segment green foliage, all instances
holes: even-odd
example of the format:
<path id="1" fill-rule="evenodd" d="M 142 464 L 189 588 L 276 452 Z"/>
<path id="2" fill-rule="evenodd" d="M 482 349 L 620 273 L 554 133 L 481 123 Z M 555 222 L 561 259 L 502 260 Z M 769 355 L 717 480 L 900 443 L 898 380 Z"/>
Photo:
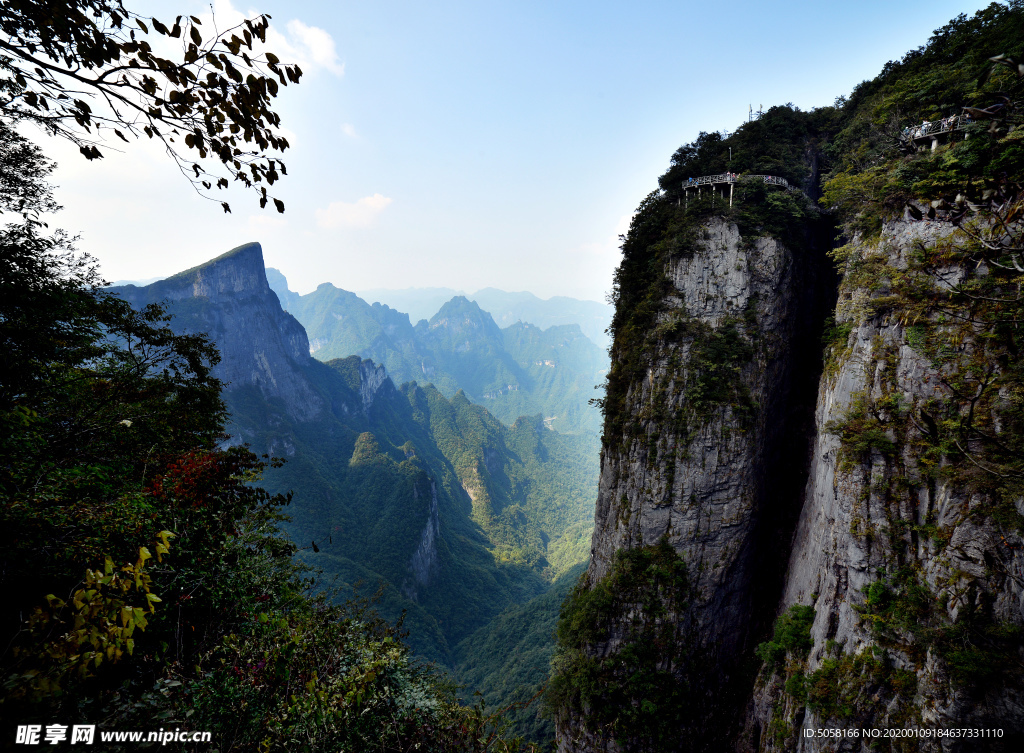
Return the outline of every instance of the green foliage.
<path id="1" fill-rule="evenodd" d="M 877 236 L 883 219 L 900 215 L 909 201 L 952 199 L 959 193 L 978 196 L 999 173 L 1019 174 L 1021 149 L 1013 140 L 986 133 L 984 123 L 972 127 L 969 139 L 956 141 L 940 150 L 908 155 L 899 136 L 903 127 L 960 113 L 963 107 L 986 108 L 1020 84 L 1004 71 L 994 76 L 983 75 L 990 66 L 989 58 L 998 53 L 1019 58 L 1024 49 L 1021 4 L 1015 0 L 1004 5 L 993 3 L 970 18 L 963 14 L 936 32 L 927 45 L 906 55 L 901 61 L 888 63 L 880 76 L 857 87 L 842 109 L 843 126 L 825 150 L 833 165 L 824 184 L 823 205 L 838 209 L 851 234 L 858 232 L 867 237 Z"/>
<path id="2" fill-rule="evenodd" d="M 848 345 L 850 335 L 854 328 L 854 323 L 849 321 L 838 323 L 833 315 L 827 318 L 823 328 L 822 341 L 825 358 L 823 373 L 831 378 L 837 374 L 840 366 L 848 356 L 853 349 Z"/>
<path id="3" fill-rule="evenodd" d="M 827 348 L 839 346 L 845 346 L 853 329 L 853 325 L 851 322 L 837 323 L 834 317 L 830 317 L 826 322 L 822 338 L 822 343 Z"/>
<path id="4" fill-rule="evenodd" d="M 510 604 L 526 600 L 545 590 L 549 581 L 589 555 L 589 531 L 597 482 L 597 448 L 595 438 L 549 431 L 538 416 L 505 427 L 480 406 L 473 405 L 461 394 L 448 401 L 438 390 L 409 383 L 399 392 L 386 382 L 377 393 L 372 410 L 365 411 L 360 389 L 360 369 L 376 367 L 354 356 L 324 365 L 313 362 L 303 373 L 335 411 L 303 422 L 265 399 L 257 388 L 236 388 L 226 392 L 235 432 L 273 453 L 283 446 L 294 456 L 283 468 L 272 469 L 264 481 L 273 491 L 298 490 L 286 531 L 303 546 L 302 561 L 323 570 L 348 595 L 358 582 L 386 583 L 376 607 L 394 621 L 405 611 L 410 640 L 417 653 L 448 664 L 452 647 Z M 437 526 L 426 570 L 414 574 L 411 563 L 428 527 Z M 198 327 L 217 317 L 207 304 L 190 314 Z"/>
<path id="5" fill-rule="evenodd" d="M 803 699 L 807 693 L 807 678 L 801 673 L 797 672 L 788 677 L 783 688 L 787 694 L 797 699 Z"/>
<path id="6" fill-rule="evenodd" d="M 827 107 L 804 113 L 790 104 L 770 108 L 757 119 L 742 124 L 729 136 L 725 138 L 718 134 L 701 133 L 693 143 L 680 147 L 672 157 L 670 169 L 658 179 L 664 191 L 677 191 L 686 178 L 729 172 L 744 174 L 768 174 L 782 177 L 792 184 L 800 187 L 811 175 L 811 167 L 806 160 L 806 147 L 815 144 L 836 127 L 837 115 L 835 108 Z M 733 158 L 729 162 L 730 147 Z"/>
<path id="7" fill-rule="evenodd" d="M 215 156 L 230 181 L 255 189 L 264 207 L 269 199 L 264 183 L 272 185 L 286 170 L 279 158 L 266 156 L 269 151 L 283 151 L 290 146 L 279 130 L 281 121 L 270 105 L 282 86 L 298 82 L 303 73 L 297 65 L 282 64 L 272 52 L 256 52 L 269 27 L 269 16 L 258 16 L 220 34 L 216 29 L 204 39 L 200 21 L 193 16 L 177 16 L 169 27 L 155 18 L 141 16 L 126 8 L 121 0 L 54 0 L 42 3 L 21 3 L 0 7 L 0 24 L 6 41 L 0 88 L 7 92 L 0 115 L 7 124 L 26 120 L 73 142 L 87 159 L 102 158 L 94 135 L 101 130 L 128 142 L 127 136 L 157 138 L 199 192 L 229 187 L 228 178 L 203 170 L 198 163 Z M 180 55 L 168 60 L 154 52 L 173 49 L 172 39 L 181 39 Z M 147 40 L 151 27 L 154 35 L 168 37 L 152 46 Z M 284 211 L 283 203 L 273 198 L 278 211 Z"/>
<path id="8" fill-rule="evenodd" d="M 863 492 L 852 510 L 851 533 L 876 538 L 889 566 L 855 606 L 880 646 L 856 657 L 833 651 L 815 673 L 805 674 L 809 643 L 802 643 L 807 623 L 787 612 L 757 652 L 786 693 L 766 730 L 779 747 L 792 736 L 791 713 L 806 699 L 826 719 L 920 723 L 913 706 L 917 674 L 929 655 L 943 660 L 955 687 L 999 686 L 1019 680 L 1019 629 L 993 618 L 1005 585 L 1003 548 L 1017 548 L 1024 521 L 1016 507 L 1024 490 L 1024 395 L 1021 350 L 1024 189 L 1024 79 L 1016 68 L 1024 53 L 1024 3 L 1014 0 L 954 19 L 927 43 L 829 107 L 809 113 L 778 107 L 727 137 L 706 133 L 677 152 L 658 192 L 645 198 L 622 245 L 623 259 L 616 276 L 613 362 L 604 403 L 606 448 L 652 436 L 675 420 L 698 423 L 697 411 L 670 413 L 647 371 L 652 363 L 666 363 L 675 384 L 720 391 L 708 405 L 743 405 L 742 393 L 718 377 L 736 375 L 758 347 L 758 332 L 744 320 L 716 333 L 701 333 L 684 314 L 669 313 L 666 300 L 678 293 L 665 277 L 669 261 L 694 253 L 702 224 L 714 217 L 737 223 L 745 240 L 767 234 L 800 249 L 829 229 L 830 214 L 842 222 L 848 243 L 832 252 L 843 276 L 840 307 L 823 333 L 829 373 L 848 355 L 851 332 L 865 323 L 882 327 L 864 371 L 871 392 L 855 394 L 846 414 L 825 428 L 840 439 L 839 467 Z M 607 596 L 595 583 L 593 601 L 571 602 L 580 618 L 578 650 L 562 652 L 558 671 L 567 679 L 560 702 L 576 711 L 591 730 L 609 729 L 615 715 L 601 716 L 606 667 L 592 653 L 610 637 L 599 626 Z M 999 552 L 985 545 L 985 574 L 959 572 L 950 564 L 946 582 L 924 577 L 917 562 L 924 550 L 941 569 L 950 563 L 940 555 L 952 535 L 951 515 L 1002 535 Z M 824 207 L 824 213 L 792 194 L 755 184 L 737 184 L 732 210 L 705 190 L 701 199 L 679 195 L 683 178 L 726 172 L 781 174 Z M 975 124 L 934 151 L 917 152 L 900 137 L 903 127 L 957 113 L 972 106 Z M 950 240 L 922 243 L 897 257 L 892 248 L 895 228 L 885 222 L 903 218 L 948 222 Z M 924 390 L 907 389 L 915 368 L 899 370 L 903 342 L 930 365 Z M 972 503 L 953 513 L 942 504 L 962 492 Z M 687 345 L 690 358 L 671 360 L 673 343 Z M 643 385 L 650 405 L 626 402 Z M 745 342 L 734 358 L 713 357 Z M 923 237 L 942 227 L 931 221 Z M 689 407 L 703 393 L 687 393 Z"/>
<path id="9" fill-rule="evenodd" d="M 0 475 L 0 582 L 6 599 L 0 612 L 2 716 L 26 720 L 103 719 L 117 727 L 186 726 L 214 731 L 219 749 L 436 751 L 522 750 L 519 741 L 503 739 L 501 719 L 461 705 L 436 671 L 415 663 L 395 632 L 360 605 L 332 606 L 293 558 L 297 548 L 279 534 L 290 495 L 273 495 L 256 485 L 268 464 L 243 447 L 219 448 L 225 410 L 211 368 L 218 354 L 203 336 L 174 334 L 158 306 L 135 312 L 127 303 L 87 286 L 96 276 L 65 244 L 35 244 L 40 227 L 29 209 L 27 221 L 0 231 L 0 241 L 14 253 L 0 256 L 3 284 L 20 294 L 0 301 L 0 324 L 14 365 L 0 395 L 4 462 Z M 397 464 L 368 433 L 362 443 L 367 466 Z M 27 180 L 41 181 L 36 152 L 24 148 L 19 158 Z M 36 205 L 46 209 L 48 193 L 44 185 Z"/>
<path id="10" fill-rule="evenodd" d="M 490 623 L 459 644 L 456 650 L 456 677 L 468 690 L 478 690 L 489 708 L 507 708 L 503 716 L 511 723 L 510 732 L 541 745 L 544 750 L 554 738 L 554 727 L 551 719 L 541 716 L 537 695 L 546 685 L 555 649 L 555 632 L 561 606 L 585 570 L 585 564 L 578 564 L 559 578 L 546 593 L 523 604 L 511 607 L 503 612 Z"/>
<path id="11" fill-rule="evenodd" d="M 598 476 L 596 439 L 585 435 L 565 435 L 545 429 L 541 416 L 523 417 L 507 429 L 482 406 L 471 404 L 462 392 L 449 401 L 434 388 L 424 388 L 423 424 L 472 497 L 472 517 L 488 535 L 498 560 L 536 568 L 552 579 L 590 555 L 579 546 L 582 534 L 578 527 L 590 525 Z M 405 386 L 410 400 L 417 400 L 418 387 Z M 569 557 L 566 545 L 578 551 L 577 558 Z M 549 552 L 560 562 L 556 568 L 548 558 Z M 571 539 L 564 538 L 575 525 Z"/>
<path id="12" fill-rule="evenodd" d="M 807 239 L 816 226 L 823 222 L 808 198 L 801 192 L 781 190 L 757 181 L 741 183 L 736 193 L 732 215 L 744 237 L 770 236 L 782 241 L 791 249 L 799 249 L 807 246 Z"/>
<path id="13" fill-rule="evenodd" d="M 755 652 L 758 657 L 769 666 L 781 666 L 788 654 L 792 654 L 798 660 L 805 660 L 813 645 L 810 632 L 814 617 L 814 607 L 804 605 L 792 605 L 789 610 L 776 620 L 772 640 L 758 645 Z"/>
<path id="14" fill-rule="evenodd" d="M 672 285 L 665 275 L 665 249 L 683 250 L 691 248 L 692 236 L 677 224 L 671 225 L 672 206 L 655 191 L 643 200 L 631 220 L 629 231 L 622 243 L 623 258 L 614 274 L 610 302 L 616 307 L 609 332 L 613 339 L 611 367 L 605 384 L 604 411 L 604 442 L 610 445 L 622 436 L 625 422 L 625 400 L 629 387 L 644 370 L 643 347 L 662 307 L 664 298 Z"/>
<path id="15" fill-rule="evenodd" d="M 892 637 L 895 630 L 915 635 L 926 641 L 929 634 L 928 619 L 932 614 L 932 597 L 928 588 L 920 583 L 918 577 L 910 567 L 899 569 L 887 578 L 869 584 L 863 588 L 864 600 L 859 610 L 863 618 L 872 624 L 875 634 L 881 638 Z M 920 657 L 923 647 L 916 647 L 913 652 Z"/>
<path id="16" fill-rule="evenodd" d="M 407 751 L 421 746 L 442 751 L 485 751 L 507 743 L 500 737 L 501 718 L 459 705 L 451 687 L 436 671 L 413 660 L 395 629 L 374 615 L 365 600 L 332 607 L 323 595 L 312 599 L 294 593 L 295 579 L 280 584 L 281 574 L 272 567 L 246 579 L 260 590 L 283 584 L 292 597 L 282 601 L 271 590 L 244 611 L 234 629 L 200 658 L 192 681 L 186 681 L 175 694 L 176 713 L 188 717 L 189 724 L 211 730 L 224 749 L 313 750 L 317 749 Z M 508 750 L 521 750 L 518 741 L 509 740 Z"/>
<path id="17" fill-rule="evenodd" d="M 997 620 L 976 605 L 964 605 L 954 622 L 948 618 L 942 603 L 938 609 L 932 591 L 910 567 L 903 567 L 863 588 L 864 600 L 856 608 L 862 619 L 870 624 L 876 638 L 881 645 L 898 647 L 916 661 L 924 661 L 929 652 L 944 659 L 955 685 L 961 687 L 1001 681 L 1004 673 L 1012 667 L 1014 654 L 1024 631 L 1018 626 Z"/>
<path id="18" fill-rule="evenodd" d="M 687 402 L 697 414 L 706 413 L 711 407 L 723 404 L 730 404 L 742 411 L 748 411 L 752 408 L 749 393 L 741 378 L 742 370 L 754 356 L 754 349 L 749 339 L 740 332 L 735 320 L 725 319 L 719 327 L 696 326 L 697 332 L 693 342 L 691 358 L 687 365 L 689 377 L 686 393 Z"/>
<path id="19" fill-rule="evenodd" d="M 900 727 L 913 718 L 915 712 L 912 702 L 917 687 L 916 675 L 913 671 L 893 668 L 885 651 L 880 649 L 869 649 L 855 655 L 846 654 L 823 660 L 819 668 L 806 678 L 807 704 L 823 719 L 845 721 L 862 718 L 867 709 L 879 707 L 879 697 L 887 700 L 885 715 L 887 724 Z"/>
<path id="20" fill-rule="evenodd" d="M 972 517 L 981 526 L 1000 527 L 1002 546 L 1015 546 L 1024 522 L 1011 501 L 1021 498 L 1022 444 L 1020 337 L 1021 161 L 1020 124 L 1024 85 L 1017 71 L 988 61 L 996 53 L 1020 57 L 1024 6 L 1015 1 L 1006 6 L 992 5 L 970 18 L 962 16 L 936 33 L 928 46 L 892 65 L 848 107 L 853 125 L 837 137 L 832 154 L 838 163 L 825 187 L 825 201 L 839 209 L 849 233 L 864 236 L 834 254 L 842 267 L 847 320 L 856 325 L 866 319 L 903 333 L 903 340 L 928 366 L 929 397 L 906 398 L 896 373 L 900 344 L 878 340 L 873 345 L 873 395 L 857 394 L 846 415 L 828 428 L 839 437 L 841 470 L 871 476 L 870 494 L 886 507 L 886 523 L 868 528 L 857 517 L 851 530 L 888 539 L 890 567 L 866 588 L 857 609 L 879 644 L 920 664 L 930 655 L 942 660 L 954 687 L 996 687 L 1016 681 L 1011 657 L 1019 646 L 1020 627 L 1000 620 L 984 595 L 999 588 L 994 571 L 969 576 L 953 568 L 943 580 L 926 579 L 910 554 L 915 546 L 946 547 L 955 527 Z M 889 127 L 956 112 L 969 105 L 977 121 L 967 136 L 921 154 L 900 149 Z M 846 657 L 822 667 L 819 703 L 834 715 L 856 714 L 865 667 L 855 668 Z M 873 240 L 883 221 L 903 216 L 937 225 L 939 239 L 920 243 L 900 260 L 890 259 L 885 238 Z M 914 520 L 914 501 L 938 488 L 962 490 L 976 501 L 953 521 Z M 909 678 L 895 675 L 893 692 L 903 694 Z M 986 563 L 1002 558 L 989 546 Z M 950 284 L 949 270 L 961 270 L 962 276 Z"/>
<path id="21" fill-rule="evenodd" d="M 69 676 L 79 680 L 90 677 L 104 661 L 115 662 L 134 652 L 134 629 L 145 630 L 148 624 L 147 614 L 155 612 L 155 603 L 162 601 L 151 589 L 152 578 L 145 571 L 145 562 L 153 556 L 145 547 L 140 547 L 138 559 L 115 570 L 113 562 L 107 556 L 102 571 L 86 569 L 83 585 L 71 595 L 70 604 L 51 594 L 46 596 L 47 608 L 36 607 L 27 622 L 29 636 L 27 644 L 42 647 L 36 655 L 19 658 L 30 667 L 22 675 L 14 674 L 4 684 L 5 692 L 14 699 L 26 695 L 37 701 L 51 694 L 60 694 L 62 685 Z M 155 544 L 158 563 L 169 551 L 170 531 L 161 531 Z M 23 654 L 23 650 L 15 649 L 15 654 Z"/>
<path id="22" fill-rule="evenodd" d="M 826 431 L 839 437 L 841 445 L 839 468 L 848 472 L 858 463 L 863 462 L 874 451 L 891 457 L 896 451 L 896 442 L 890 437 L 886 421 L 880 416 L 880 408 L 867 399 L 865 392 L 855 395 L 849 408 L 843 418 L 831 422 L 825 427 Z"/>
<path id="23" fill-rule="evenodd" d="M 687 685 L 674 670 L 684 664 L 690 650 L 680 618 L 690 598 L 686 566 L 664 538 L 656 545 L 619 550 L 608 575 L 588 588 L 585 576 L 563 604 L 557 630 L 557 652 L 552 663 L 552 676 L 544 703 L 555 717 L 570 711 L 582 716 L 589 730 L 603 730 L 625 749 L 664 750 L 677 742 L 678 731 L 692 708 Z M 608 640 L 613 632 L 622 639 L 616 650 L 604 656 L 593 656 L 593 647 Z"/>

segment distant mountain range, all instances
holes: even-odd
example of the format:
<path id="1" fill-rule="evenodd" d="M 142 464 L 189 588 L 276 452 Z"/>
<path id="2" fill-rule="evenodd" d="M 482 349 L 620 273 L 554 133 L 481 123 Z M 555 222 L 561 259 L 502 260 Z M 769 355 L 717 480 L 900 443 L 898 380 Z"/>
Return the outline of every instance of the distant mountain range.
<path id="1" fill-rule="evenodd" d="M 472 294 L 448 288 L 374 289 L 354 292 L 368 302 L 378 302 L 409 314 L 412 322 L 430 318 L 447 302 L 459 295 L 478 304 L 480 308 L 490 313 L 496 323 L 502 328 L 521 322 L 532 324 L 542 329 L 567 324 L 576 324 L 587 337 L 606 351 L 609 343 L 606 331 L 611 321 L 613 310 L 610 304 L 559 296 L 544 300 L 528 292 L 509 292 L 489 287 Z"/>
<path id="2" fill-rule="evenodd" d="M 610 304 L 561 296 L 543 299 L 529 292 L 509 292 L 490 287 L 472 293 L 445 287 L 428 288 L 385 289 L 381 288 L 355 291 L 355 295 L 370 303 L 378 302 L 397 311 L 408 313 L 412 323 L 430 319 L 446 303 L 456 296 L 462 296 L 477 303 L 482 309 L 488 312 L 501 328 L 520 322 L 532 324 L 542 329 L 567 324 L 577 324 L 585 335 L 606 352 L 610 343 L 606 330 L 610 324 L 613 310 Z M 267 268 L 266 273 L 272 287 L 279 295 L 288 288 L 284 276 L 278 269 Z M 112 286 L 146 286 L 165 278 L 155 277 L 141 280 L 120 280 L 112 282 Z M 283 296 L 281 304 L 288 308 Z"/>
<path id="3" fill-rule="evenodd" d="M 378 609 L 393 619 L 405 610 L 410 642 L 421 654 L 450 664 L 454 647 L 508 606 L 544 592 L 555 577 L 587 558 L 598 472 L 596 435 L 567 435 L 545 428 L 542 414 L 520 418 L 507 427 L 458 389 L 448 398 L 439 389 L 410 381 L 397 389 L 383 366 L 353 355 L 324 363 L 310 356 L 310 340 L 301 323 L 284 309 L 268 283 L 259 244 L 247 244 L 198 267 L 142 288 L 130 285 L 112 289 L 137 307 L 163 301 L 178 332 L 207 332 L 223 356 L 215 372 L 224 381 L 231 442 L 248 442 L 256 452 L 286 458 L 284 467 L 269 471 L 262 483 L 273 491 L 295 491 L 287 531 L 303 549 L 302 559 L 319 568 L 347 594 L 360 579 L 370 594 L 383 584 Z M 487 347 L 506 368 L 506 336 L 479 307 L 464 300 L 454 302 L 426 333 L 412 333 L 455 363 L 480 356 Z M 334 299 L 360 301 L 352 294 L 322 285 L 325 321 L 335 317 Z M 382 318 L 352 317 L 386 330 L 392 310 L 362 303 Z M 538 328 L 521 326 L 520 331 L 542 337 Z"/>
<path id="4" fill-rule="evenodd" d="M 284 307 L 302 323 L 309 335 L 312 355 L 323 361 L 355 354 L 384 365 L 397 384 L 412 381 L 432 384 L 449 398 L 462 388 L 471 401 L 484 405 L 499 419 L 509 425 L 521 416 L 540 413 L 549 427 L 565 432 L 597 434 L 600 427 L 600 412 L 588 404 L 609 367 L 606 353 L 585 336 L 577 323 L 551 325 L 545 329 L 518 319 L 503 329 L 479 303 L 458 295 L 442 303 L 430 319 L 420 319 L 414 326 L 409 315 L 377 301 L 371 305 L 357 295 L 324 282 L 312 293 L 300 295 L 288 289 L 285 277 L 275 269 L 267 269 L 267 279 Z M 531 301 L 548 305 L 530 294 L 509 294 L 492 289 L 484 292 L 510 319 L 515 305 L 524 310 Z M 557 313 L 553 308 L 547 318 L 570 317 L 568 307 Z M 438 296 L 447 289 L 429 289 L 429 296 Z"/>

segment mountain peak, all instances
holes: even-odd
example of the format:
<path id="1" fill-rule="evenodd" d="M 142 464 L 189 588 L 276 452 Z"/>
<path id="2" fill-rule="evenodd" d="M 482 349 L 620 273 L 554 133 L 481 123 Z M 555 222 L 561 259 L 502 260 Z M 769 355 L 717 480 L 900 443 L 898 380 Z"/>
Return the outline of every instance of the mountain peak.
<path id="1" fill-rule="evenodd" d="M 462 295 L 457 295 L 444 304 L 430 320 L 432 328 L 439 321 L 454 318 L 467 319 L 495 326 L 492 316 L 475 302 Z"/>
<path id="2" fill-rule="evenodd" d="M 442 306 L 440 310 L 429 321 L 428 328 L 434 338 L 440 337 L 455 342 L 465 343 L 465 348 L 482 340 L 500 344 L 502 338 L 501 331 L 490 314 L 482 309 L 477 303 L 460 295 L 454 297 Z M 456 351 L 465 349 L 460 345 Z"/>
<path id="3" fill-rule="evenodd" d="M 281 398 L 292 416 L 301 420 L 311 419 L 323 410 L 323 401 L 301 369 L 312 360 L 305 331 L 295 318 L 283 310 L 278 297 L 270 287 L 264 267 L 262 248 L 259 243 L 247 243 L 207 262 L 145 287 L 112 288 L 111 292 L 121 296 L 137 308 L 156 302 L 165 302 L 167 312 L 173 316 L 175 331 L 207 334 L 216 344 L 223 356 L 214 373 L 232 389 L 251 385 L 259 388 L 265 396 Z"/>
<path id="4" fill-rule="evenodd" d="M 265 295 L 270 289 L 264 266 L 262 247 L 258 242 L 251 242 L 237 247 L 211 260 L 148 286 L 150 290 L 169 300 L 178 300 L 194 297 L 217 301 L 242 295 Z"/>

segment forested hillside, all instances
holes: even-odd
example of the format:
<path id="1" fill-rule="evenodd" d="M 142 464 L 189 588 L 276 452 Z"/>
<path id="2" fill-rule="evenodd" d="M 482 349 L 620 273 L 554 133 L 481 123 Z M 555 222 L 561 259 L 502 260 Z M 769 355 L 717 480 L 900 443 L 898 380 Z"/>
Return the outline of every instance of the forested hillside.
<path id="1" fill-rule="evenodd" d="M 259 244 L 248 244 L 196 268 L 141 289 L 130 285 L 114 291 L 140 308 L 154 301 L 165 300 L 174 329 L 209 334 L 223 355 L 217 372 L 228 384 L 224 393 L 232 439 L 287 461 L 263 479 L 269 490 L 295 493 L 286 529 L 301 548 L 301 557 L 346 588 L 361 580 L 372 590 L 385 583 L 377 607 L 392 620 L 405 610 L 411 645 L 426 656 L 448 662 L 453 646 L 506 606 L 540 594 L 557 575 L 586 558 L 596 476 L 596 441 L 585 436 L 562 435 L 546 428 L 541 416 L 524 418 L 507 428 L 459 391 L 449 401 L 435 388 L 410 382 L 397 390 L 384 368 L 354 356 L 322 363 L 310 357 L 305 333 L 297 321 L 282 309 L 266 280 Z"/>
<path id="2" fill-rule="evenodd" d="M 57 744 L 91 743 L 103 750 L 105 733 L 161 727 L 213 737 L 178 749 L 231 751 L 360 750 L 486 750 L 503 743 L 480 710 L 459 705 L 445 679 L 415 662 L 395 631 L 359 602 L 335 603 L 294 559 L 296 547 L 278 532 L 291 495 L 273 495 L 258 485 L 262 474 L 279 466 L 241 447 L 222 444 L 226 410 L 217 373 L 263 385 L 288 376 L 280 361 L 248 376 L 226 364 L 205 334 L 177 332 L 156 304 L 137 309 L 103 290 L 94 263 L 76 253 L 66 233 L 49 230 L 41 219 L 56 208 L 45 180 L 53 167 L 32 144 L 0 122 L 0 339 L 7 359 L 0 389 L 0 581 L 5 597 L 0 613 L 0 719 L 6 748 L 19 738 L 29 744 L 54 728 Z M 176 303 L 198 318 L 223 291 L 244 292 L 248 269 L 212 266 L 203 302 L 183 296 Z M 316 396 L 289 380 L 277 383 L 276 406 L 317 410 Z M 298 333 L 286 330 L 264 343 L 263 355 L 282 355 Z M 71 723 L 92 725 L 94 740 L 70 739 Z M 354 460 L 375 459 L 368 438 Z M 238 333 L 243 340 L 262 334 L 257 327 Z M 410 485 L 423 480 L 423 472 L 409 471 Z"/>
<path id="3" fill-rule="evenodd" d="M 599 395 L 594 388 L 602 383 L 608 364 L 605 352 L 583 334 L 577 324 L 564 324 L 543 328 L 518 320 L 501 329 L 486 309 L 462 296 L 451 297 L 428 319 L 413 324 L 408 315 L 379 303 L 369 304 L 355 294 L 326 283 L 304 297 L 288 290 L 284 276 L 272 270 L 268 278 L 286 310 L 298 319 L 307 330 L 313 355 L 323 361 L 355 354 L 384 365 L 397 385 L 409 381 L 432 384 L 450 398 L 461 388 L 473 402 L 484 405 L 496 418 L 509 425 L 521 416 L 541 413 L 551 427 L 565 433 L 597 433 L 601 415 L 588 402 Z M 487 296 L 502 305 L 498 290 Z"/>
<path id="4" fill-rule="evenodd" d="M 465 686 L 463 694 L 468 700 L 471 692 L 480 692 L 487 707 L 507 709 L 502 715 L 513 731 L 528 740 L 547 745 L 554 740 L 554 723 L 539 701 L 548 681 L 555 648 L 555 632 L 561 606 L 586 568 L 586 562 L 581 562 L 561 576 L 547 592 L 523 604 L 510 607 L 493 619 L 489 624 L 461 642 L 455 649 L 455 678 Z"/>

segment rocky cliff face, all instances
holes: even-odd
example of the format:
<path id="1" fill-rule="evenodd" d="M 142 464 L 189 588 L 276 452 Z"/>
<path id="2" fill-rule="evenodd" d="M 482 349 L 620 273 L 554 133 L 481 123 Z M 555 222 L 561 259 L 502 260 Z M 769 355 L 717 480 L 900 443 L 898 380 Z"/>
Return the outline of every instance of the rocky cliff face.
<path id="1" fill-rule="evenodd" d="M 163 301 L 181 331 L 207 333 L 217 345 L 223 357 L 215 372 L 229 390 L 255 386 L 264 397 L 281 399 L 288 412 L 302 420 L 310 420 L 324 411 L 324 402 L 298 370 L 310 360 L 308 339 L 302 326 L 282 308 L 266 281 L 261 244 L 250 243 L 238 247 L 202 265 L 142 288 L 125 286 L 111 290 L 137 306 Z"/>
<path id="2" fill-rule="evenodd" d="M 562 751 L 944 751 L 1024 751 L 1024 296 L 1021 289 L 1024 266 L 1024 73 L 992 51 L 1012 48 L 1020 60 L 1024 7 L 1018 1 L 955 18 L 927 42 L 829 106 L 809 112 L 775 106 L 726 136 L 704 133 L 672 154 L 669 168 L 633 217 L 614 279 L 613 359 L 605 405 L 604 456 L 591 568 L 563 609 L 551 691 Z M 972 115 L 923 149 L 911 136 L 922 122 L 935 120 L 938 100 Z M 729 171 L 741 174 L 725 195 L 712 182 L 691 180 Z M 778 191 L 757 179 L 758 173 L 783 177 L 799 190 Z M 734 252 L 720 227 L 739 228 Z M 754 248 L 763 253 L 763 269 L 751 263 Z"/>
<path id="3" fill-rule="evenodd" d="M 608 662 L 639 639 L 637 619 L 672 621 L 678 628 L 673 640 L 686 648 L 654 663 L 669 666 L 679 687 L 686 688 L 672 702 L 686 705 L 679 732 L 694 750 L 721 749 L 737 719 L 749 673 L 742 664 L 774 603 L 766 594 L 778 585 L 782 564 L 777 546 L 794 521 L 806 451 L 806 417 L 812 403 L 813 347 L 823 302 L 814 292 L 828 275 L 818 254 L 796 251 L 771 238 L 745 239 L 734 224 L 716 217 L 700 227 L 693 249 L 669 258 L 664 268 L 668 284 L 649 336 L 642 349 L 643 373 L 630 383 L 621 412 L 627 418 L 619 436 L 606 431 L 591 564 L 585 581 L 592 586 L 616 577 L 617 552 L 653 548 L 667 541 L 687 574 L 685 602 L 666 615 L 638 615 L 634 605 L 611 617 L 601 641 L 586 648 L 591 660 Z M 629 732 L 603 729 L 585 715 L 568 715 L 559 722 L 561 751 L 615 750 Z"/>
<path id="4" fill-rule="evenodd" d="M 944 222 L 907 218 L 833 252 L 843 274 L 833 320 L 826 323 L 824 364 L 820 329 L 834 284 L 823 249 L 810 245 L 797 252 L 770 238 L 744 239 L 734 224 L 715 217 L 702 221 L 693 244 L 664 257 L 665 281 L 641 343 L 618 334 L 614 354 L 629 377 L 622 402 L 608 407 L 591 567 L 565 609 L 555 684 L 560 700 L 557 726 L 560 752 L 639 750 L 860 751 L 882 744 L 886 729 L 909 730 L 914 739 L 893 744 L 892 751 L 1016 751 L 1024 742 L 1024 492 L 1019 476 L 1020 386 L 1012 326 L 1002 312 L 1014 289 L 990 288 L 992 267 L 955 262 L 966 238 Z M 938 738 L 934 733 L 955 728 L 989 730 L 985 739 Z M 818 737 L 815 730 L 857 728 L 857 740 Z"/>
<path id="5" fill-rule="evenodd" d="M 835 741 L 809 736 L 807 731 L 827 726 L 935 730 L 962 728 L 1002 730 L 999 739 L 916 740 L 914 750 L 1019 750 L 1024 717 L 1020 632 L 1024 610 L 1024 552 L 1018 514 L 1024 512 L 1024 498 L 999 493 L 999 480 L 988 473 L 978 437 L 943 447 L 944 421 L 963 420 L 967 412 L 949 406 L 966 397 L 973 420 L 997 435 L 1011 390 L 999 387 L 1001 369 L 980 320 L 965 328 L 941 314 L 912 319 L 899 310 L 908 280 L 946 292 L 988 272 L 954 265 L 914 274 L 917 256 L 958 242 L 949 223 L 924 221 L 887 222 L 877 241 L 856 240 L 845 251 L 846 276 L 836 318 L 849 337 L 836 343 L 820 387 L 811 472 L 784 585 L 782 612 L 801 604 L 815 609 L 809 631 L 812 647 L 803 662 L 792 655 L 786 665 L 762 669 L 742 745 L 747 750 L 834 751 Z M 875 268 L 869 276 L 855 273 L 866 266 Z M 798 692 L 809 682 L 807 699 Z"/>
<path id="6" fill-rule="evenodd" d="M 403 583 L 402 590 L 404 594 L 414 601 L 417 601 L 417 589 L 428 586 L 432 577 L 436 572 L 438 565 L 438 539 L 440 535 L 440 526 L 438 512 L 437 486 L 432 480 L 429 485 L 429 494 L 421 496 L 428 496 L 428 517 L 427 522 L 423 529 L 420 541 L 412 556 L 410 563 L 410 569 L 411 581 L 407 580 Z M 417 500 L 421 497 L 420 491 L 414 487 L 414 495 Z"/>

